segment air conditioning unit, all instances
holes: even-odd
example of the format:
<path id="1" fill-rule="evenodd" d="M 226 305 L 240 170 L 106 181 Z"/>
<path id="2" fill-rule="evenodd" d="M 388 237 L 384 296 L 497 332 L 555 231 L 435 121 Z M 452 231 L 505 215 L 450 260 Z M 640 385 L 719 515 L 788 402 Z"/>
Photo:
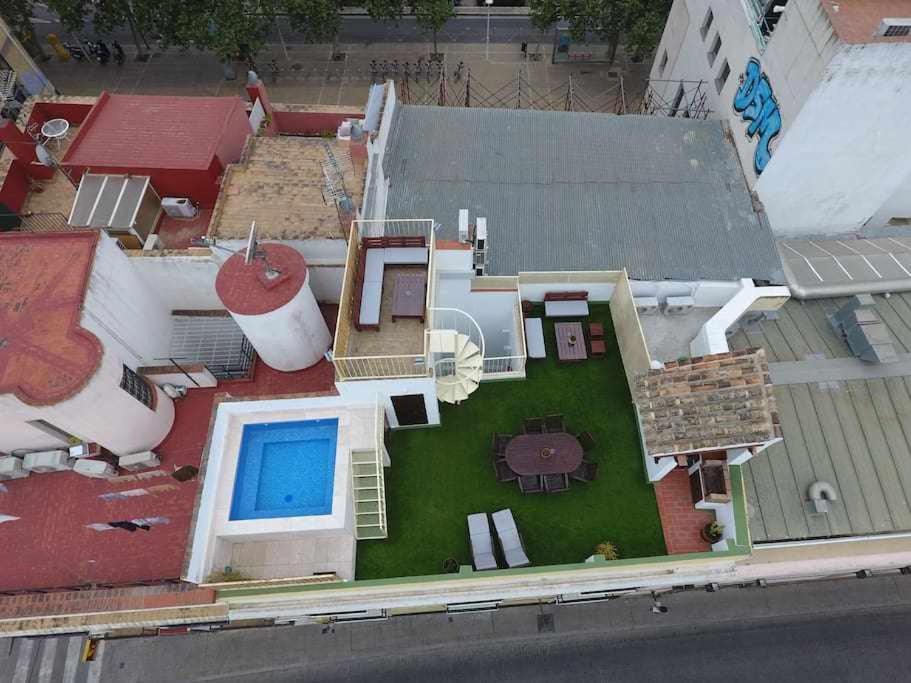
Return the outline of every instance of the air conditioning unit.
<path id="1" fill-rule="evenodd" d="M 67 471 L 72 469 L 72 460 L 70 459 L 68 451 L 60 450 L 36 452 L 27 454 L 23 460 L 23 468 L 31 472 L 42 473 L 61 471 Z"/>
<path id="2" fill-rule="evenodd" d="M 458 219 L 458 238 L 460 242 L 464 243 L 468 242 L 470 237 L 469 230 L 469 213 L 467 209 L 460 209 Z"/>
<path id="3" fill-rule="evenodd" d="M 189 198 L 184 198 L 164 197 L 161 204 L 162 208 L 168 216 L 179 218 L 192 218 L 196 216 L 198 211 L 196 207 Z"/>
<path id="4" fill-rule="evenodd" d="M 0 480 L 8 480 L 22 478 L 29 476 L 29 472 L 23 469 L 23 461 L 19 458 L 11 456 L 0 457 Z"/>
<path id="5" fill-rule="evenodd" d="M 73 468 L 74 472 L 90 478 L 109 478 L 116 475 L 116 469 L 108 463 L 102 460 L 80 459 L 75 464 Z"/>
<path id="6" fill-rule="evenodd" d="M 690 296 L 670 296 L 666 298 L 664 310 L 665 315 L 682 315 L 691 311 L 694 307 L 694 299 Z"/>
<path id="7" fill-rule="evenodd" d="M 659 309 L 659 300 L 655 297 L 635 297 L 634 302 L 637 312 L 640 316 L 645 315 L 653 315 L 657 313 Z"/>
<path id="8" fill-rule="evenodd" d="M 135 453 L 118 457 L 118 465 L 123 469 L 130 471 L 137 471 L 145 469 L 149 469 L 160 465 L 160 460 L 156 453 L 149 451 Z"/>
<path id="9" fill-rule="evenodd" d="M 70 447 L 69 448 L 69 456 L 72 458 L 83 458 L 96 457 L 101 454 L 101 448 L 97 443 L 84 442 Z"/>

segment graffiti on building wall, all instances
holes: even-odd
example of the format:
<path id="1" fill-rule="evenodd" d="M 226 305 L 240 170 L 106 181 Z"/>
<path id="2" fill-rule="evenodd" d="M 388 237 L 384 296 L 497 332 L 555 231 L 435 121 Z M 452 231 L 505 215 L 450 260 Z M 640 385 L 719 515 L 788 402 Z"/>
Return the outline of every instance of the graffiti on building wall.
<path id="1" fill-rule="evenodd" d="M 734 110 L 741 115 L 743 121 L 749 122 L 746 132 L 749 138 L 753 138 L 758 135 L 758 140 L 754 155 L 754 167 L 757 174 L 761 174 L 771 158 L 771 142 L 780 132 L 782 123 L 779 107 L 766 74 L 762 72 L 759 61 L 755 58 L 750 58 L 744 72 L 740 78 L 740 84 L 734 96 L 733 105 Z"/>

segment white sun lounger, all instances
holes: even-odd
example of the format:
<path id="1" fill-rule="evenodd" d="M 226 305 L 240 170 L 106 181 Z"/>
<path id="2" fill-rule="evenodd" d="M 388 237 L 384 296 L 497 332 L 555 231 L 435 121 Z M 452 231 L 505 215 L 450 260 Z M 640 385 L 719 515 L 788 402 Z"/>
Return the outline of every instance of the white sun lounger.
<path id="1" fill-rule="evenodd" d="M 510 509 L 504 509 L 492 514 L 495 528 L 507 565 L 511 568 L 529 566 L 531 563 L 526 554 L 512 513 Z"/>
<path id="2" fill-rule="evenodd" d="M 468 515 L 467 519 L 474 566 L 477 571 L 499 568 L 493 551 L 493 542 L 487 513 L 476 513 Z"/>

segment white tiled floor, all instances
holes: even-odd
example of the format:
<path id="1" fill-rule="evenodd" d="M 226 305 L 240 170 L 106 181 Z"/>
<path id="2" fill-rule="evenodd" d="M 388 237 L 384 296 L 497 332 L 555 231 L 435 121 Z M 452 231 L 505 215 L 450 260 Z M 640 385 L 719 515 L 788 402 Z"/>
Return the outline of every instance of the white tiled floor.
<path id="1" fill-rule="evenodd" d="M 270 579 L 309 576 L 315 573 L 332 571 L 345 580 L 352 580 L 354 576 L 356 552 L 356 542 L 352 534 L 334 535 L 276 541 L 237 543 L 233 544 L 230 567 L 252 579 Z"/>

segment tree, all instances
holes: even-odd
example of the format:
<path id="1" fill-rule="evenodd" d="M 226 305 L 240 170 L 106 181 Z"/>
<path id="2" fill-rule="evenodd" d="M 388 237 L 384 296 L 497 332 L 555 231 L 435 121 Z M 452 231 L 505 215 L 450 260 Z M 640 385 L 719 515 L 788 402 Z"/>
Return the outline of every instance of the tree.
<path id="1" fill-rule="evenodd" d="M 560 0 L 531 0 L 529 7 L 529 15 L 531 23 L 539 32 L 536 54 L 540 51 L 540 46 L 543 38 L 544 32 L 555 24 L 560 19 L 562 7 Z"/>
<path id="2" fill-rule="evenodd" d="M 452 0 L 415 0 L 413 7 L 417 24 L 423 29 L 432 31 L 433 39 L 433 53 L 438 55 L 437 36 L 438 32 L 455 13 L 453 9 Z"/>
<path id="3" fill-rule="evenodd" d="M 130 28 L 138 55 L 144 55 L 143 45 L 140 41 L 140 35 L 153 28 L 152 24 L 154 13 L 149 9 L 155 5 L 154 0 L 47 0 L 48 7 L 56 13 L 67 30 L 74 33 L 83 32 L 86 18 L 91 17 L 95 32 L 100 35 L 110 35 L 115 29 L 125 26 Z M 148 44 L 142 37 L 147 49 Z"/>
<path id="4" fill-rule="evenodd" d="M 341 27 L 341 17 L 337 0 L 285 0 L 285 8 L 292 29 L 302 34 L 308 42 L 327 42 L 331 40 L 333 44 L 332 54 L 337 53 L 336 44 L 337 35 Z"/>
<path id="5" fill-rule="evenodd" d="M 31 19 L 33 8 L 33 0 L 4 0 L 0 7 L 0 14 L 18 39 L 32 56 L 41 59 L 48 58 L 42 46 L 34 31 Z"/>
<path id="6" fill-rule="evenodd" d="M 371 18 L 376 21 L 396 21 L 401 18 L 404 13 L 404 0 L 365 0 L 364 6 Z"/>

